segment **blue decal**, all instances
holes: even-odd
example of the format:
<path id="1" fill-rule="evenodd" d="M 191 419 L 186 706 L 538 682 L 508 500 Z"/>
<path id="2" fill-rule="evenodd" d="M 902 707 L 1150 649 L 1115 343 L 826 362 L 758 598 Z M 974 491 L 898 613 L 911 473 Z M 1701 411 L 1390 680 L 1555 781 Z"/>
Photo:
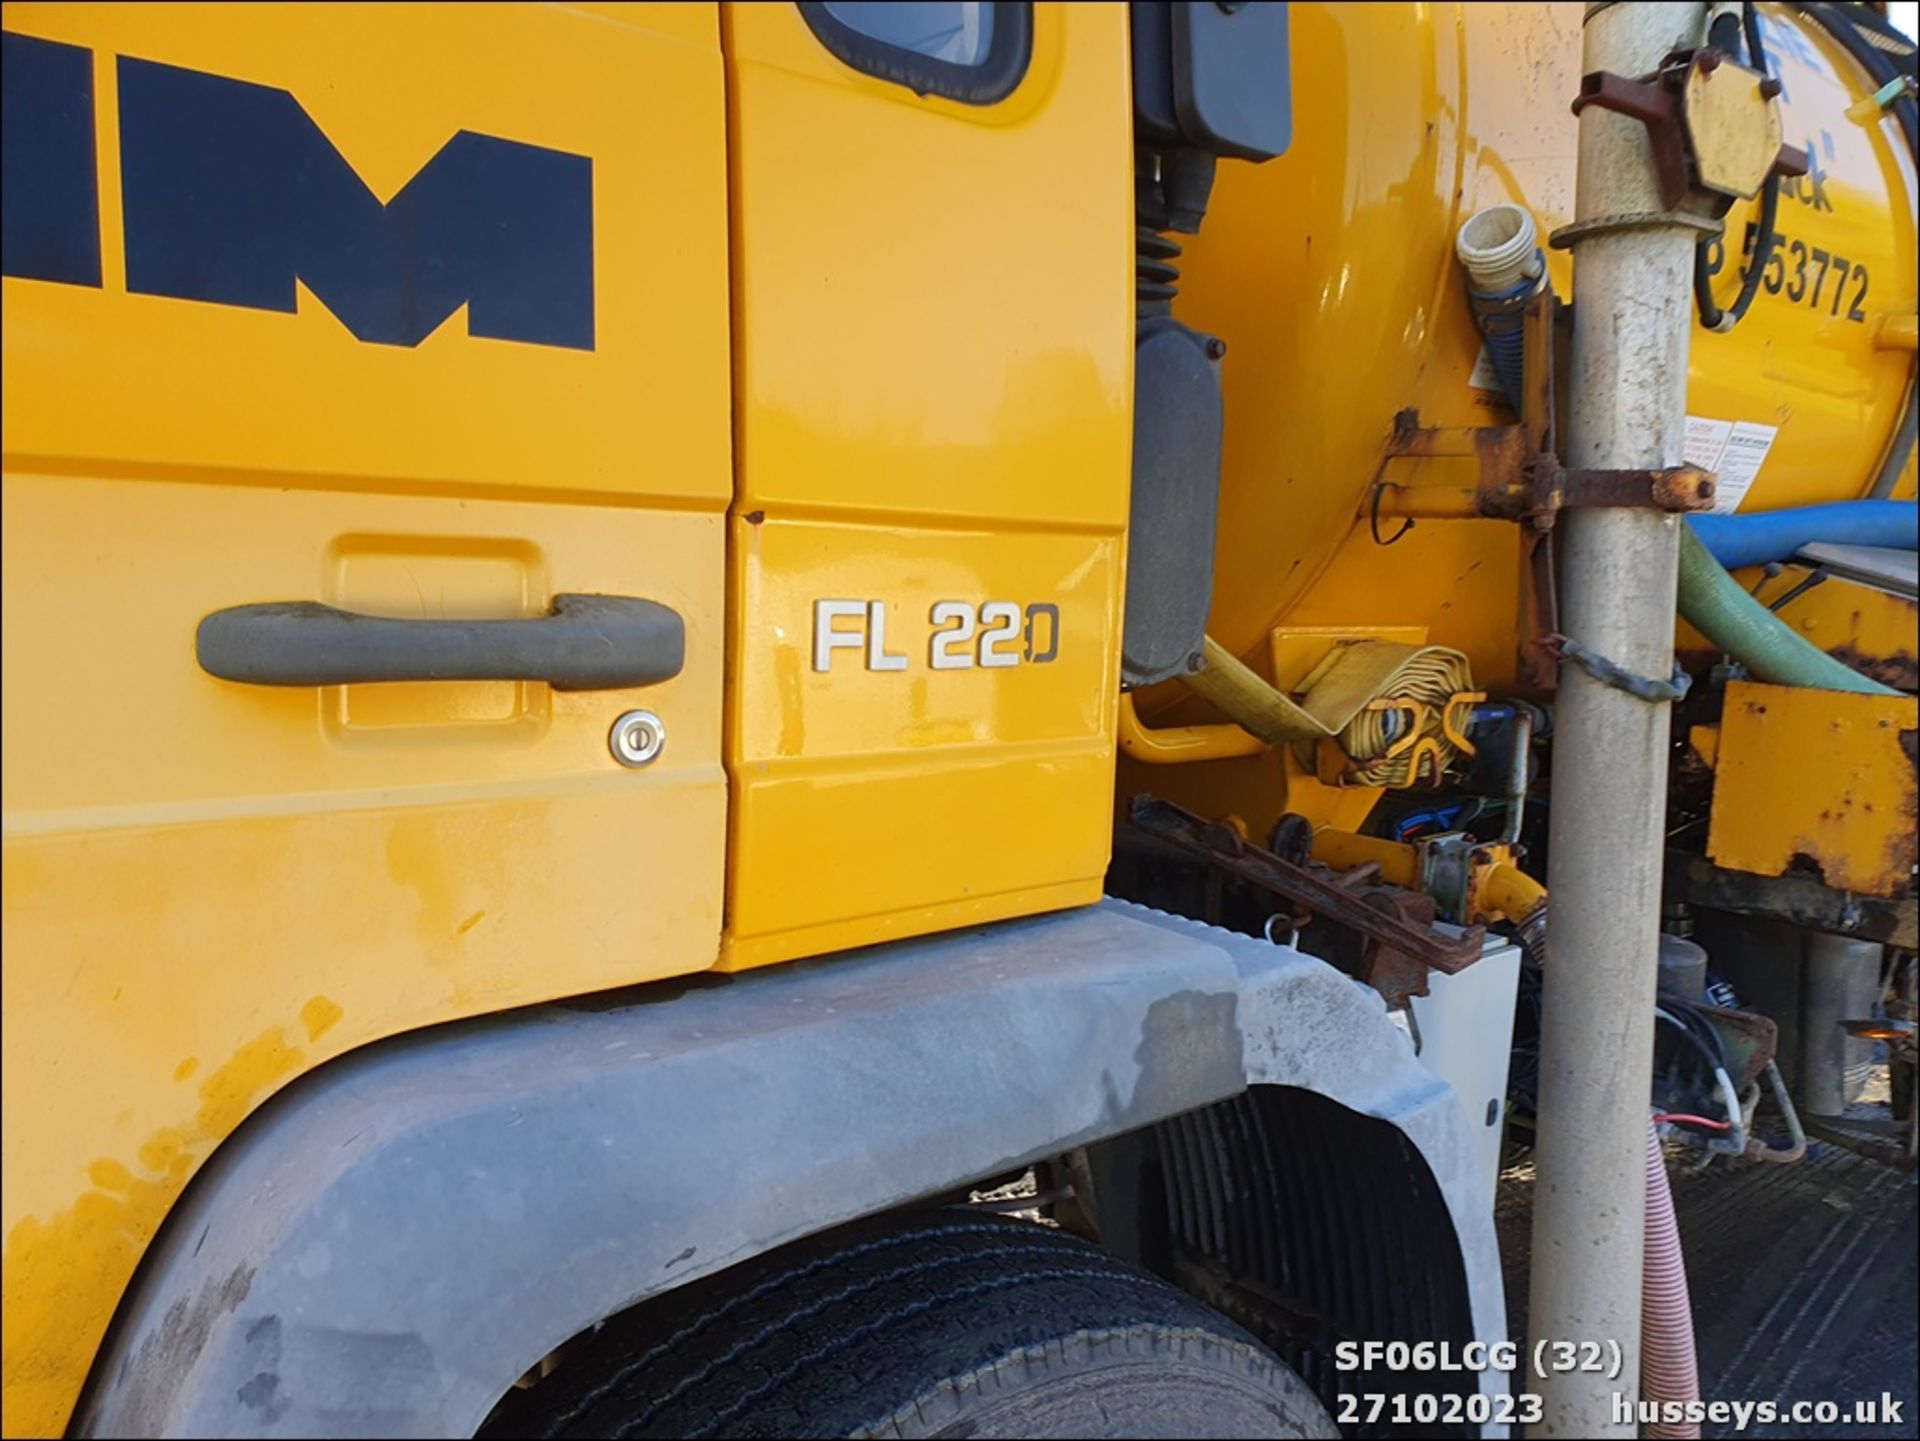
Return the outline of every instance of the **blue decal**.
<path id="1" fill-rule="evenodd" d="M 0 273 L 21 278 L 95 287 L 102 284 L 97 193 L 92 51 L 14 33 L 0 34 Z"/>
<path id="2" fill-rule="evenodd" d="M 121 169 L 127 287 L 130 292 L 291 313 L 302 282 L 357 339 L 415 347 L 464 305 L 471 336 L 585 350 L 595 348 L 592 160 L 580 155 L 460 129 L 383 205 L 289 91 L 122 56 L 118 59 Z M 4 272 L 7 276 L 101 287 L 92 51 L 8 32 L 4 36 Z"/>
<path id="3" fill-rule="evenodd" d="M 128 288 L 135 292 L 293 313 L 296 277 L 361 341 L 415 347 L 464 303 L 473 336 L 590 350 L 594 344 L 591 160 L 565 152 L 460 130 L 384 207 L 288 91 L 122 56 L 118 63 Z"/>

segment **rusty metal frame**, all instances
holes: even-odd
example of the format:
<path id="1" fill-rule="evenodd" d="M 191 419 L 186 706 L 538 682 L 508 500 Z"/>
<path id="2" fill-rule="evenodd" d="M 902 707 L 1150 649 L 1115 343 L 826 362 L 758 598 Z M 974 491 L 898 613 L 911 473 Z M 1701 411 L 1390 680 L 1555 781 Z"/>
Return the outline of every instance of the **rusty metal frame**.
<path id="1" fill-rule="evenodd" d="M 1770 877 L 1718 867 L 1702 855 L 1669 848 L 1665 865 L 1665 899 L 1741 914 L 1783 920 L 1794 925 L 1879 942 L 1908 951 L 1917 947 L 1916 900 L 1912 895 L 1893 898 L 1876 897 L 1835 890 L 1812 878 L 1795 875 Z"/>
<path id="2" fill-rule="evenodd" d="M 1727 59 L 1718 49 L 1708 46 L 1669 53 L 1654 76 L 1636 80 L 1600 70 L 1582 76 L 1580 92 L 1570 107 L 1576 116 L 1589 106 L 1611 111 L 1644 124 L 1665 209 L 1676 210 L 1699 185 L 1700 173 L 1687 120 L 1685 88 L 1694 69 L 1710 74 Z M 1809 157 L 1804 150 L 1782 144 L 1772 169 L 1783 177 L 1807 174 Z M 1782 92 L 1779 80 L 1761 75 L 1759 92 L 1764 103 L 1770 103 Z"/>
<path id="3" fill-rule="evenodd" d="M 1552 643 L 1559 630 L 1551 532 L 1562 509 L 1598 507 L 1650 508 L 1676 514 L 1710 509 L 1716 492 L 1716 476 L 1695 466 L 1632 470 L 1568 470 L 1559 463 L 1555 368 L 1556 327 L 1564 310 L 1546 286 L 1528 300 L 1522 313 L 1524 366 L 1521 416 L 1518 424 L 1474 427 L 1422 427 L 1416 409 L 1401 410 L 1366 500 L 1371 515 L 1510 520 L 1521 525 L 1521 592 L 1518 621 L 1518 671 L 1523 684 L 1545 691 L 1556 688 L 1560 661 Z M 1471 492 L 1402 486 L 1384 478 L 1389 462 L 1411 458 L 1475 459 L 1480 474 Z"/>
<path id="4" fill-rule="evenodd" d="M 1226 824 L 1208 821 L 1166 801 L 1142 794 L 1130 802 L 1128 817 L 1134 827 L 1214 868 L 1285 899 L 1298 910 L 1359 934 L 1363 938 L 1362 979 L 1375 986 L 1391 1004 L 1402 1004 L 1411 995 L 1426 994 L 1425 973 L 1429 969 L 1455 975 L 1477 961 L 1484 950 L 1485 927 L 1476 925 L 1457 931 L 1433 926 L 1434 898 L 1399 887 L 1366 884 L 1379 867 L 1366 865 L 1341 875 L 1288 860 L 1251 842 Z"/>
<path id="5" fill-rule="evenodd" d="M 1554 360 L 1559 303 L 1544 285 L 1522 309 L 1524 371 L 1519 424 L 1507 426 L 1423 428 L 1414 409 L 1400 411 L 1365 502 L 1377 539 L 1382 512 L 1407 519 L 1507 519 L 1522 525 L 1522 581 L 1517 668 L 1522 682 L 1543 691 L 1556 688 L 1559 662 L 1548 639 L 1559 632 L 1550 532 L 1561 509 L 1626 506 L 1685 514 L 1712 508 L 1717 477 L 1696 467 L 1612 471 L 1565 468 L 1559 463 Z M 1712 47 L 1671 52 L 1653 75 L 1637 80 L 1598 70 L 1583 76 L 1573 112 L 1594 106 L 1638 120 L 1645 126 L 1666 208 L 1675 209 L 1695 187 L 1696 169 L 1686 123 L 1683 87 L 1696 68 L 1712 72 L 1726 59 Z M 1471 492 L 1401 486 L 1384 479 L 1389 461 L 1421 457 L 1472 458 L 1480 471 Z M 1782 176 L 1806 173 L 1805 152 L 1782 145 L 1773 170 Z M 1770 104 L 1778 93 L 1778 81 L 1763 77 L 1761 93 Z"/>

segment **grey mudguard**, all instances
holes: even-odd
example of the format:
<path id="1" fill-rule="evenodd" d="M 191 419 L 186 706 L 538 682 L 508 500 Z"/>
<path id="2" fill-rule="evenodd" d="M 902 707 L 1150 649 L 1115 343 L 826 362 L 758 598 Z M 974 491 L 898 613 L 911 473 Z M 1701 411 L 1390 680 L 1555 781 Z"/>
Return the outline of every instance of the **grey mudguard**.
<path id="1" fill-rule="evenodd" d="M 72 1433 L 111 1436 L 469 1436 L 513 1380 L 559 1342 L 644 1297 L 802 1235 L 1226 1097 L 1253 1083 L 1306 1087 L 1397 1126 L 1422 1153 L 1450 1207 L 1481 1340 L 1505 1338 L 1497 1254 L 1464 1118 L 1450 1090 L 1421 1066 L 1373 993 L 1307 955 L 1111 900 L 1084 910 L 901 943 L 690 986 L 539 1008 L 411 1035 L 348 1054 L 294 1083 L 247 1121 L 206 1164 L 158 1236 L 97 1361 Z"/>

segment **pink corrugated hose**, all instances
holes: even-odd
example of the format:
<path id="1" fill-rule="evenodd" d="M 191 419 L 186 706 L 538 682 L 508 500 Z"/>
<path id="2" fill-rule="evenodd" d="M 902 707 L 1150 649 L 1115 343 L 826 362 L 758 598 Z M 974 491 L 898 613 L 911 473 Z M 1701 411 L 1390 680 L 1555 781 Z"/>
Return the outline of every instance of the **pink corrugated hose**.
<path id="1" fill-rule="evenodd" d="M 1647 1402 L 1683 1402 L 1699 1400 L 1697 1361 L 1688 1285 L 1667 1173 L 1656 1124 L 1650 1118 L 1647 1149 L 1642 1316 L 1641 1396 Z M 1656 1438 L 1685 1438 L 1696 1441 L 1700 1434 L 1699 1424 L 1654 1422 L 1643 1434 Z"/>

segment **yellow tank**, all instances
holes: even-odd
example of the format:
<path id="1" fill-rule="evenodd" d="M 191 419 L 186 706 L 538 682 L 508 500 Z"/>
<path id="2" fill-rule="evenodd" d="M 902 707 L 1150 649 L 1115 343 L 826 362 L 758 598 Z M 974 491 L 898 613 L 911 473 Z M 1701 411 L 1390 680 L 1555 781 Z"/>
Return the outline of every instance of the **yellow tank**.
<path id="1" fill-rule="evenodd" d="M 1416 407 L 1425 425 L 1493 425 L 1512 419 L 1502 399 L 1472 383 L 1480 345 L 1452 242 L 1461 223 L 1481 207 L 1513 201 L 1531 209 L 1543 239 L 1571 216 L 1581 7 L 1297 4 L 1293 10 L 1294 140 L 1288 153 L 1261 166 L 1223 164 L 1203 232 L 1186 245 L 1177 315 L 1226 341 L 1226 435 L 1210 636 L 1286 689 L 1312 660 L 1312 635 L 1366 633 L 1457 648 L 1469 657 L 1478 686 L 1514 687 L 1519 560 L 1515 526 L 1501 521 L 1423 521 L 1389 548 L 1374 542 L 1365 503 L 1399 410 Z M 1770 63 L 1782 80 L 1786 142 L 1809 150 L 1810 175 L 1785 183 L 1777 218 L 1781 252 L 1747 317 L 1728 335 L 1694 329 L 1689 407 L 1709 445 L 1736 423 L 1777 431 L 1739 509 L 1758 510 L 1863 496 L 1883 461 L 1913 378 L 1916 262 L 1915 180 L 1896 121 L 1860 104 L 1874 90 L 1865 73 L 1812 21 L 1770 4 L 1762 18 Z M 1124 766 L 1120 791 L 1157 790 L 1263 829 L 1284 808 L 1350 826 L 1375 802 L 1378 791 L 1328 792 L 1274 753 L 1202 766 Z M 1173 683 L 1137 696 L 1139 713 L 1159 725 L 1204 722 L 1215 714 Z M 1471 461 L 1394 460 L 1394 480 L 1471 485 Z M 1738 203 L 1725 223 L 1735 260 L 1758 204 Z M 1572 295 L 1568 253 L 1548 249 L 1549 279 L 1563 301 Z M 1716 292 L 1724 305 L 1738 288 L 1739 265 L 1721 263 Z M 1894 494 L 1914 494 L 1911 457 Z"/>

